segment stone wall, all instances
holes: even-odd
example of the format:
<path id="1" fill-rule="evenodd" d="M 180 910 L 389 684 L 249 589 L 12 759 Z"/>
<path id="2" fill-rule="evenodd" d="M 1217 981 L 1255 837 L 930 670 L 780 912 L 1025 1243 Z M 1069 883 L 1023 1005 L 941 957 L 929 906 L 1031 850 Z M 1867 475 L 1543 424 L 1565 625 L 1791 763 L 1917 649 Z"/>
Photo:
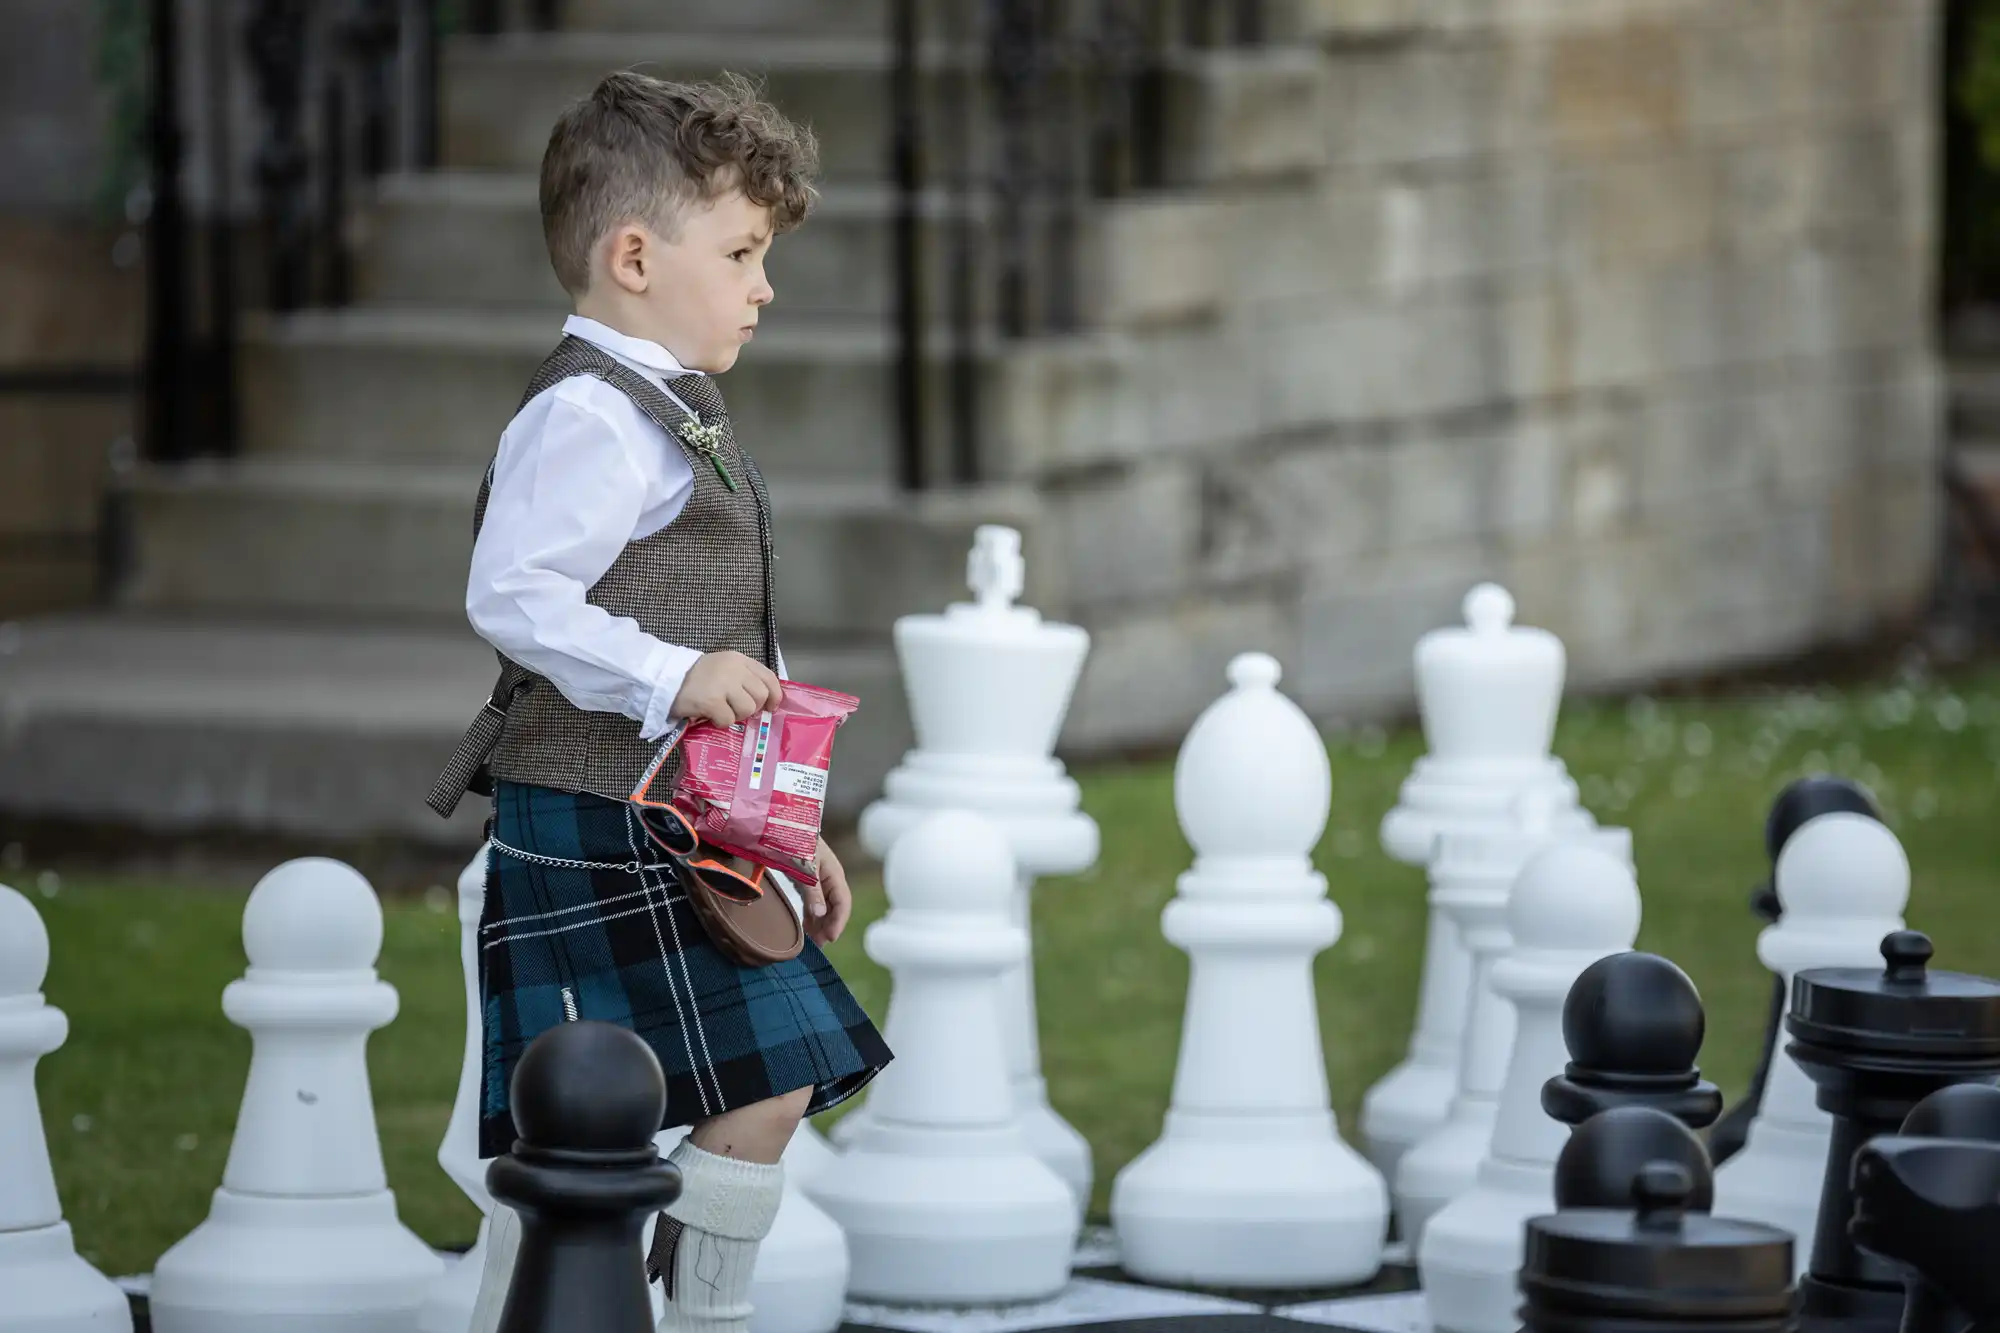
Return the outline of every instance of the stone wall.
<path id="1" fill-rule="evenodd" d="M 1573 686 L 1587 688 L 1774 656 L 1874 631 L 1922 610 L 1939 529 L 1937 373 L 1931 346 L 1937 14 L 1928 0 L 1305 0 L 1315 77 L 1243 105 L 1217 134 L 1276 148 L 1190 203 L 1135 208 L 1109 224 L 1116 264 L 1158 263 L 1161 300 L 1105 335 L 1016 357 L 999 470 L 1039 481 L 1050 504 L 1032 554 L 1064 568 L 1061 613 L 1091 628 L 1096 643 L 1065 739 L 1078 752 L 1170 738 L 1221 688 L 1227 656 L 1253 646 L 1279 654 L 1293 694 L 1319 714 L 1406 707 L 1415 636 L 1450 620 L 1470 583 L 1497 577 L 1517 594 L 1521 618 L 1563 636 Z M 1299 116 L 1322 131 L 1300 148 Z"/>
<path id="2" fill-rule="evenodd" d="M 71 0 L 21 0 L 0 8 L 0 620 L 89 604 L 98 597 L 102 498 L 112 457 L 132 449 L 134 397 L 114 385 L 138 364 L 143 330 L 142 240 L 134 226 L 102 215 L 106 100 L 96 75 L 96 6 Z M 92 378 L 109 381 L 110 389 L 55 386 Z"/>

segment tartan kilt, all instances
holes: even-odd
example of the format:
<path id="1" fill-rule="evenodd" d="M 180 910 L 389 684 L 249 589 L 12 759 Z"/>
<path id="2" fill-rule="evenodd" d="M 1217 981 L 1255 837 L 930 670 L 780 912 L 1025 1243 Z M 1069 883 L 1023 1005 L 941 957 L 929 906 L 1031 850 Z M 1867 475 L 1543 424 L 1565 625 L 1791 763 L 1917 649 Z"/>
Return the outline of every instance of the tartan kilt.
<path id="1" fill-rule="evenodd" d="M 489 847 L 485 899 L 477 935 L 483 1035 L 479 1156 L 490 1159 L 510 1151 L 515 1137 L 508 1089 L 517 1060 L 536 1036 L 565 1021 L 588 1019 L 619 1023 L 648 1041 L 666 1074 L 667 1106 L 662 1128 L 679 1126 L 808 1086 L 815 1088 L 808 1115 L 834 1106 L 863 1088 L 892 1058 L 885 1041 L 817 945 L 808 938 L 798 958 L 762 967 L 740 967 L 714 947 L 674 875 L 626 801 L 500 780 L 495 785 L 492 839 L 520 851 L 561 860 L 641 864 L 645 869 L 551 867 Z"/>

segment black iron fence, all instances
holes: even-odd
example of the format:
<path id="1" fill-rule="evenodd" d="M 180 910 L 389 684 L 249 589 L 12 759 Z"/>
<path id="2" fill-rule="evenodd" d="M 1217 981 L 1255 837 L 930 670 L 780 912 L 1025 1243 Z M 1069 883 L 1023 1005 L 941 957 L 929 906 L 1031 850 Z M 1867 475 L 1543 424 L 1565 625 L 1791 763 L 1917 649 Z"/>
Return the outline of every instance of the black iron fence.
<path id="1" fill-rule="evenodd" d="M 470 3 L 461 16 L 435 0 L 219 0 L 185 10 L 176 0 L 149 0 L 152 54 L 148 143 L 151 177 L 147 238 L 149 284 L 143 446 L 146 456 L 163 461 L 234 452 L 236 442 L 237 320 L 245 309 L 287 311 L 344 304 L 350 295 L 350 203 L 358 187 L 388 171 L 435 166 L 438 141 L 436 90 L 440 33 L 448 21 L 495 30 L 501 22 L 498 4 Z M 207 172 L 201 183 L 189 178 L 184 108 L 197 99 Z M 184 41 L 199 43 L 205 85 L 197 98 L 183 97 Z M 248 129 L 248 207 L 238 206 L 236 139 Z M 235 108 L 246 91 L 253 113 L 247 126 L 237 125 Z"/>
<path id="2" fill-rule="evenodd" d="M 911 490 L 977 480 L 984 371 L 993 347 L 1021 337 L 1078 329 L 1087 321 L 1079 244 L 1094 204 L 1168 183 L 1176 75 L 1200 50 L 1264 40 L 1266 0 L 893 0 L 892 142 L 885 146 L 897 184 L 894 252 L 900 481 Z M 198 10 L 209 85 L 202 90 L 210 181 L 197 218 L 183 153 L 181 18 L 176 0 L 150 0 L 153 37 L 149 301 L 144 452 L 167 461 L 235 450 L 237 314 L 339 306 L 350 300 L 351 204 L 382 173 L 437 165 L 439 47 L 447 31 L 486 35 L 559 26 L 559 0 L 210 0 Z M 248 208 L 231 199 L 231 71 L 240 65 L 249 81 Z M 927 227 L 943 228 L 929 248 L 946 263 L 925 264 Z M 948 200 L 941 216 L 926 200 Z"/>
<path id="3" fill-rule="evenodd" d="M 891 10 L 895 64 L 892 154 L 899 201 L 894 235 L 900 481 L 907 490 L 977 481 L 983 423 L 981 393 L 986 347 L 1031 335 L 1075 331 L 1087 322 L 1082 244 L 1089 211 L 1100 201 L 1168 185 L 1177 81 L 1190 58 L 1204 49 L 1255 44 L 1268 38 L 1266 0 L 988 0 L 956 6 L 897 0 Z M 946 261 L 936 276 L 924 264 L 924 198 L 938 188 L 950 199 Z M 948 364 L 945 411 L 932 411 L 929 367 Z M 942 348 L 931 346 L 932 311 L 946 309 Z M 925 118 L 940 115 L 953 119 L 950 136 L 926 132 Z M 926 285 L 940 275 L 947 289 L 936 302 Z"/>

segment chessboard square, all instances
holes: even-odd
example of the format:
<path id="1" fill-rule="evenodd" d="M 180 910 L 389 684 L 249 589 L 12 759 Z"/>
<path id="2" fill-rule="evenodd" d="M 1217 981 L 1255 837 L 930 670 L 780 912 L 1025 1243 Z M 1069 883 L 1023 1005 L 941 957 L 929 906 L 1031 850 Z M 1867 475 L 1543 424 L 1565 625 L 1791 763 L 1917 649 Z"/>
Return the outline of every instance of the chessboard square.
<path id="1" fill-rule="evenodd" d="M 1029 1330 L 1218 1315 L 1249 1315 L 1263 1319 L 1263 1309 L 1256 1304 L 1207 1294 L 1075 1276 L 1057 1295 L 1042 1301 L 1015 1305 L 939 1308 L 921 1308 L 850 1302 L 844 1315 L 846 1327 L 895 1330 L 899 1333 L 1024 1333 Z M 1230 1333 L 1217 1327 L 1213 1333 Z"/>
<path id="2" fill-rule="evenodd" d="M 1420 1290 L 1350 1297 L 1343 1297 L 1276 1308 L 1270 1313 L 1281 1318 L 1351 1330 L 1361 1333 L 1432 1333 L 1426 1301 Z"/>

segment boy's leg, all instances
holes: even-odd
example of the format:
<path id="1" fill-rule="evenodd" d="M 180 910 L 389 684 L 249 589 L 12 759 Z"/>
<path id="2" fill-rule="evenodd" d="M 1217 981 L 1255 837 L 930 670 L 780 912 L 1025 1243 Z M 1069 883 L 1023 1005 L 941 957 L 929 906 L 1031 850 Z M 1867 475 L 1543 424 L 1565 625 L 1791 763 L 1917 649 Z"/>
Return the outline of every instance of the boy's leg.
<path id="1" fill-rule="evenodd" d="M 781 1157 L 809 1103 L 814 1089 L 808 1087 L 699 1122 L 668 1157 L 682 1173 L 682 1192 L 659 1220 L 650 1255 L 665 1285 L 668 1306 L 657 1333 L 746 1333 L 751 1309 L 747 1297 L 758 1247 L 771 1228 L 783 1194 L 783 1169 Z"/>

